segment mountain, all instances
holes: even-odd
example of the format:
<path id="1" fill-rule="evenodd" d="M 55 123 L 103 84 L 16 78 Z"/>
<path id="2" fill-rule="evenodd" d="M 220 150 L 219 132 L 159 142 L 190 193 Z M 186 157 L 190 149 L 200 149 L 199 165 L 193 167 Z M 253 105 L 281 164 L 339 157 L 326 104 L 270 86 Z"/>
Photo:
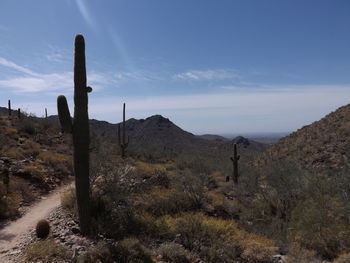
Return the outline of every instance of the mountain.
<path id="1" fill-rule="evenodd" d="M 297 164 L 303 168 L 314 170 L 338 170 L 343 167 L 344 159 L 343 155 L 349 155 L 350 151 L 350 104 L 340 108 L 324 117 L 322 119 L 304 127 L 281 139 L 258 158 L 257 163 L 260 164 L 268 162 L 270 160 L 286 160 L 290 159 L 294 160 Z"/>
<path id="2" fill-rule="evenodd" d="M 225 137 L 218 135 L 209 134 L 206 134 L 202 135 L 197 135 L 197 137 L 208 140 L 215 141 L 229 141 L 229 139 Z"/>
<path id="3" fill-rule="evenodd" d="M 229 158 L 233 153 L 233 142 L 228 140 L 223 141 L 215 140 L 207 140 L 183 130 L 168 119 L 160 115 L 155 115 L 144 119 L 137 120 L 135 119 L 128 119 L 125 124 L 126 133 L 130 138 L 130 143 L 128 147 L 127 152 L 131 155 L 138 157 L 144 156 L 148 159 L 164 159 L 181 160 L 181 162 L 190 162 L 193 160 L 202 166 L 211 166 L 220 167 L 220 169 L 231 169 L 232 164 Z M 90 120 L 91 129 L 99 135 L 110 141 L 119 150 L 117 135 L 118 124 L 112 124 L 104 121 Z M 269 145 L 252 141 L 251 140 L 248 147 L 238 144 L 238 151 L 245 163 L 254 158 L 256 154 L 267 149 Z M 197 162 L 196 160 L 202 160 Z"/>

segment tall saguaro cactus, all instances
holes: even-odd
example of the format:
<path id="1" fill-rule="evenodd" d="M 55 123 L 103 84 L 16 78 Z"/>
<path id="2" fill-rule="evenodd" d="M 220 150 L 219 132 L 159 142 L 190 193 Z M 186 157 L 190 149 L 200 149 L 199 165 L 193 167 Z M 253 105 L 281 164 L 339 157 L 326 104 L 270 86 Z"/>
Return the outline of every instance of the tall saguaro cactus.
<path id="1" fill-rule="evenodd" d="M 118 125 L 118 142 L 120 146 L 122 153 L 122 158 L 124 158 L 126 157 L 125 152 L 126 154 L 126 148 L 128 147 L 129 141 L 129 136 L 127 136 L 127 142 L 126 140 L 125 123 L 125 102 L 123 105 L 123 124 L 122 122 L 123 128 L 123 135 L 121 140 L 121 135 L 120 122 Z"/>
<path id="2" fill-rule="evenodd" d="M 48 116 L 47 112 L 47 108 L 45 108 L 45 116 L 46 120 Z"/>
<path id="3" fill-rule="evenodd" d="M 240 159 L 240 155 L 237 154 L 237 145 L 235 142 L 234 147 L 234 156 L 230 158 L 233 164 L 233 175 L 232 173 L 234 184 L 238 185 L 236 184 L 238 184 L 238 179 L 239 175 L 238 170 L 238 160 Z"/>
<path id="4" fill-rule="evenodd" d="M 8 116 L 11 117 L 11 102 L 12 101 L 8 100 Z"/>
<path id="5" fill-rule="evenodd" d="M 19 107 L 17 111 L 18 119 L 21 119 L 21 111 Z"/>
<path id="6" fill-rule="evenodd" d="M 89 151 L 90 137 L 89 130 L 88 107 L 88 93 L 93 90 L 87 86 L 85 59 L 85 43 L 83 35 L 76 35 L 75 40 L 74 69 L 74 118 L 72 122 L 66 98 L 62 95 L 58 96 L 57 103 L 59 118 L 63 132 L 72 133 L 74 152 L 74 166 L 76 193 L 78 208 L 81 234 L 89 235 L 91 230 L 90 196 L 89 169 Z"/>

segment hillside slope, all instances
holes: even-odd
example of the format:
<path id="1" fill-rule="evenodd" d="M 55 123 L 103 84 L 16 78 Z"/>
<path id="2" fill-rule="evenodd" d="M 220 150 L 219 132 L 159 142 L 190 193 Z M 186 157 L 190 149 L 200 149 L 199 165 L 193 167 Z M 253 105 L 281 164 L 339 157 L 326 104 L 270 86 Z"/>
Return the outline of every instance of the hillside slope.
<path id="1" fill-rule="evenodd" d="M 32 117 L 28 117 L 24 115 L 19 119 L 15 114 L 10 118 L 6 115 L 0 114 L 0 195 L 6 197 L 0 200 L 0 219 L 17 216 L 21 212 L 21 208 L 28 205 L 37 198 L 69 180 L 72 170 L 71 152 L 69 139 L 59 133 L 59 129 L 43 119 Z"/>
<path id="2" fill-rule="evenodd" d="M 315 170 L 340 170 L 343 166 L 343 155 L 348 155 L 350 152 L 350 104 L 340 108 L 324 117 L 322 119 L 304 127 L 281 139 L 257 159 L 257 164 L 262 164 L 271 159 L 274 160 L 284 160 L 291 159 L 295 161 L 300 167 Z"/>

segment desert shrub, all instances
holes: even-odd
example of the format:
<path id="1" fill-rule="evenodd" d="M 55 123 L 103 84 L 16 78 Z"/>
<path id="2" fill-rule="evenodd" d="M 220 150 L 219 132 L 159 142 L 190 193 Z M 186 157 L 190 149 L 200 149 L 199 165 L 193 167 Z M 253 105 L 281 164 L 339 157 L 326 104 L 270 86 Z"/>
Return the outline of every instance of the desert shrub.
<path id="1" fill-rule="evenodd" d="M 6 147 L 3 151 L 4 155 L 5 155 L 10 158 L 18 160 L 26 158 L 25 157 L 25 152 L 22 148 L 18 147 Z"/>
<path id="2" fill-rule="evenodd" d="M 154 262 L 151 257 L 150 253 L 147 248 L 144 247 L 140 242 L 140 241 L 134 238 L 128 238 L 121 241 L 116 245 L 112 247 L 111 251 L 114 259 L 118 262 L 123 263 L 152 263 Z"/>
<path id="3" fill-rule="evenodd" d="M 138 230 L 138 234 L 145 235 L 151 237 L 153 237 L 159 239 L 164 239 L 171 238 L 172 236 L 170 232 L 169 227 L 164 217 L 156 217 L 146 212 L 140 211 L 138 211 L 135 215 L 135 221 L 137 222 Z"/>
<path id="4" fill-rule="evenodd" d="M 42 151 L 38 156 L 39 159 L 42 160 L 45 164 L 49 165 L 54 169 L 61 172 L 62 175 L 66 175 L 70 173 L 73 170 L 71 157 L 70 157 L 66 155 L 56 153 L 49 151 Z"/>
<path id="5" fill-rule="evenodd" d="M 46 219 L 42 219 L 40 220 L 39 220 L 36 226 L 36 233 L 37 237 L 42 239 L 47 238 L 50 232 L 50 227 L 49 223 Z"/>
<path id="6" fill-rule="evenodd" d="M 268 244 L 269 245 L 262 243 L 264 242 L 256 242 L 253 238 L 253 240 L 244 241 L 241 243 L 243 243 L 242 247 L 243 251 L 240 257 L 248 262 L 271 262 L 273 257 L 277 252 L 277 247 L 272 246 Z"/>
<path id="7" fill-rule="evenodd" d="M 152 178 L 152 184 L 155 185 L 167 188 L 171 187 L 170 186 L 170 178 L 169 178 L 165 169 L 160 169 L 156 168 L 154 172 L 154 176 Z"/>
<path id="8" fill-rule="evenodd" d="M 22 167 L 21 176 L 22 177 L 31 181 L 34 183 L 37 183 L 42 185 L 43 186 L 47 186 L 45 183 L 45 179 L 47 175 L 48 174 L 46 169 L 44 167 L 37 165 L 31 164 L 29 163 Z"/>
<path id="9" fill-rule="evenodd" d="M 322 261 L 316 257 L 316 252 L 314 251 L 308 250 L 303 248 L 299 245 L 295 243 L 292 243 L 290 247 L 286 258 L 284 262 L 287 263 L 292 263 L 296 262 L 301 263 L 319 263 Z"/>
<path id="10" fill-rule="evenodd" d="M 348 242 L 349 233 L 347 221 L 343 218 L 342 208 L 339 202 L 326 196 L 319 196 L 319 198 L 315 200 L 311 199 L 306 200 L 299 205 L 294 211 L 291 224 L 292 230 L 290 234 L 290 239 L 301 244 L 304 247 L 311 250 L 315 250 L 321 256 L 328 259 L 333 259 L 343 248 L 348 247 L 349 241 Z"/>
<path id="11" fill-rule="evenodd" d="M 25 251 L 25 258 L 30 262 L 35 261 L 35 262 L 39 261 L 50 262 L 55 259 L 64 260 L 68 260 L 70 257 L 69 253 L 66 248 L 59 244 L 54 241 L 56 240 L 50 239 L 46 239 L 48 240 L 39 241 L 35 243 L 28 246 Z"/>
<path id="12" fill-rule="evenodd" d="M 64 209 L 73 214 L 76 214 L 77 210 L 76 195 L 75 188 L 70 188 L 64 192 L 61 196 L 61 205 Z"/>
<path id="13" fill-rule="evenodd" d="M 225 197 L 221 192 L 213 192 L 213 191 L 208 193 L 208 201 L 205 206 L 204 209 L 205 213 L 209 215 L 216 216 L 226 219 L 239 219 L 240 210 L 239 205 L 235 199 L 233 200 L 227 199 L 226 195 Z"/>
<path id="14" fill-rule="evenodd" d="M 273 242 L 266 238 L 250 234 L 238 229 L 236 223 L 231 220 L 226 220 L 205 216 L 202 214 L 199 213 L 195 214 L 185 214 L 174 217 L 166 217 L 165 219 L 169 227 L 169 230 L 174 239 L 181 244 L 187 249 L 200 255 L 200 257 L 210 262 L 236 262 L 238 257 L 249 258 L 250 262 L 264 262 L 265 259 L 271 257 L 277 251 Z"/>
<path id="15" fill-rule="evenodd" d="M 350 253 L 346 253 L 348 254 L 342 254 L 336 258 L 333 262 L 334 263 L 349 263 L 350 261 Z"/>
<path id="16" fill-rule="evenodd" d="M 181 170 L 189 169 L 194 173 L 199 175 L 200 174 L 210 174 L 219 169 L 218 165 L 212 160 L 210 159 L 200 158 L 199 156 L 187 155 L 182 155 L 177 158 L 176 159 L 176 163 L 177 167 Z"/>
<path id="17" fill-rule="evenodd" d="M 184 198 L 189 203 L 191 208 L 194 210 L 202 208 L 207 198 L 206 193 L 208 188 L 211 183 L 211 179 L 204 175 L 202 176 L 193 174 L 193 173 L 184 171 L 180 173 L 175 177 L 173 179 L 173 183 L 177 192 L 182 194 Z"/>
<path id="18" fill-rule="evenodd" d="M 109 171 L 103 176 L 98 177 L 94 184 L 92 194 L 92 212 L 95 224 L 96 232 L 101 232 L 111 237 L 116 237 L 121 238 L 139 231 L 138 223 L 135 217 L 134 211 L 128 199 L 129 193 L 126 188 L 122 187 L 120 181 L 120 177 L 126 177 L 129 170 L 119 169 L 116 171 Z"/>
<path id="19" fill-rule="evenodd" d="M 20 194 L 15 192 L 10 192 L 9 194 L 5 195 L 1 195 L 0 200 L 0 218 L 3 219 L 8 218 L 12 218 L 18 215 L 19 214 L 19 210 L 21 198 Z"/>
<path id="20" fill-rule="evenodd" d="M 25 140 L 24 143 L 25 144 L 21 147 L 23 148 L 25 157 L 32 157 L 36 158 L 39 155 L 40 151 L 40 144 L 37 143 L 31 140 Z"/>
<path id="21" fill-rule="evenodd" d="M 163 260 L 165 260 L 169 262 L 178 263 L 190 263 L 190 254 L 186 249 L 185 251 L 184 247 L 179 244 L 172 242 L 166 242 L 168 243 L 164 243 L 158 248 L 157 253 L 161 255 Z"/>
<path id="22" fill-rule="evenodd" d="M 91 248 L 85 253 L 77 257 L 76 262 L 81 263 L 93 263 L 97 262 L 106 263 L 114 263 L 113 256 L 111 252 L 111 245 L 101 241 L 99 242 L 98 242 L 96 246 Z"/>
<path id="23" fill-rule="evenodd" d="M 202 207 L 202 197 L 205 194 L 198 192 L 198 196 L 193 192 L 188 192 L 175 188 L 167 189 L 159 188 L 155 188 L 150 191 L 146 193 L 135 198 L 134 205 L 137 210 L 143 210 L 156 216 L 160 216 L 170 214 L 175 214 L 188 211 L 193 211 L 197 210 Z M 188 186 L 188 188 L 192 190 L 192 187 Z"/>
<path id="24" fill-rule="evenodd" d="M 22 132 L 24 132 L 30 135 L 34 135 L 36 133 L 36 129 L 35 120 L 34 122 L 33 118 L 28 117 L 24 117 L 19 121 L 18 122 L 18 130 Z"/>

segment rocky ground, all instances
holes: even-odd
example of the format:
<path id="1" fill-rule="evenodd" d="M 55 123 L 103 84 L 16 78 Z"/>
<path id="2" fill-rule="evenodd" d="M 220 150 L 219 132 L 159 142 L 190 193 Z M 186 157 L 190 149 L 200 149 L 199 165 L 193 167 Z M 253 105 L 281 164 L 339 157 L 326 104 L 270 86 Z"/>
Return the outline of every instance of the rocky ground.
<path id="1" fill-rule="evenodd" d="M 97 243 L 91 240 L 81 236 L 79 233 L 79 228 L 77 222 L 69 215 L 63 212 L 61 207 L 56 208 L 46 219 L 50 222 L 51 230 L 50 237 L 54 238 L 57 243 L 59 243 L 65 247 L 70 251 L 72 251 L 72 259 L 85 252 Z M 31 244 L 39 240 L 36 236 L 35 229 L 33 229 L 28 232 L 24 234 L 20 237 L 17 245 L 10 251 L 5 252 L 6 256 L 5 259 L 9 262 L 20 262 L 18 263 L 27 262 L 24 258 L 25 249 Z"/>

